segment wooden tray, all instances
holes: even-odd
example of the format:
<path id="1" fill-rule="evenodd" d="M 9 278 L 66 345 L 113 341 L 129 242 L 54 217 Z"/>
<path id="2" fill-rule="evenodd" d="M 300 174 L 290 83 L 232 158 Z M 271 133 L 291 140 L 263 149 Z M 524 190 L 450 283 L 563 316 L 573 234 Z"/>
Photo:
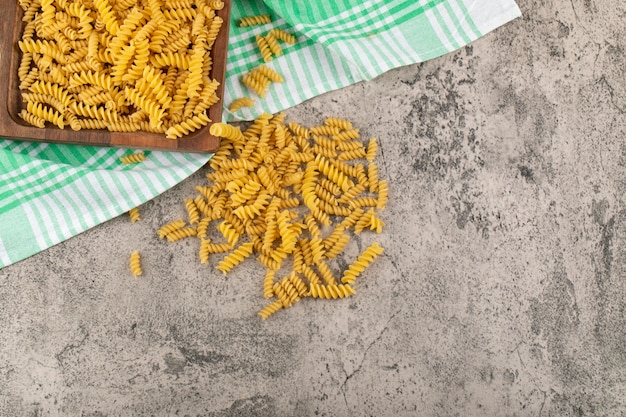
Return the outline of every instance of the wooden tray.
<path id="1" fill-rule="evenodd" d="M 17 73 L 21 57 L 21 53 L 16 42 L 21 39 L 24 23 L 22 22 L 23 10 L 17 4 L 17 0 L 0 0 L 0 73 L 0 79 L 9 84 L 6 88 L 0 86 L 0 137 L 12 139 L 56 143 L 89 145 L 204 153 L 214 152 L 219 144 L 219 139 L 209 133 L 209 125 L 177 140 L 166 139 L 164 134 L 155 134 L 141 131 L 132 133 L 112 132 L 105 130 L 86 130 L 74 131 L 68 128 L 64 129 L 49 127 L 42 129 L 26 124 L 18 115 L 23 106 Z M 216 92 L 220 100 L 210 108 L 208 114 L 210 119 L 219 123 L 222 117 L 223 95 L 230 16 L 231 0 L 224 0 L 225 7 L 216 14 L 225 20 L 211 51 L 213 63 L 211 77 L 221 83 Z"/>

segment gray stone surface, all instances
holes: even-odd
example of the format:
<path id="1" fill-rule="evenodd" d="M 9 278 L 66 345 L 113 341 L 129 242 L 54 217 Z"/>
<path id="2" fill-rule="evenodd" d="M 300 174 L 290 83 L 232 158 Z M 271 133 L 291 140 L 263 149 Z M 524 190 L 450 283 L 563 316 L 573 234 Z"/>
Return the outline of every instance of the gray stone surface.
<path id="1" fill-rule="evenodd" d="M 626 268 L 626 145 L 626 6 L 622 0 L 518 1 L 524 16 L 461 50 L 429 62 L 394 70 L 376 79 L 318 97 L 288 111 L 288 118 L 311 126 L 331 115 L 348 117 L 367 135 L 381 138 L 380 174 L 391 182 L 391 200 L 382 217 L 387 226 L 382 236 L 362 236 L 362 245 L 378 239 L 387 251 L 363 276 L 352 299 L 329 302 L 304 301 L 264 322 L 255 314 L 265 303 L 261 296 L 262 269 L 252 261 L 225 277 L 196 261 L 197 241 L 168 244 L 157 239 L 153 231 L 165 222 L 183 216 L 182 199 L 194 195 L 193 188 L 204 181 L 205 170 L 141 207 L 143 221 L 132 226 L 124 215 L 0 272 L 0 415 L 5 416 L 324 416 L 626 416 L 626 322 L 624 307 Z M 134 248 L 143 252 L 145 277 L 130 278 L 126 259 Z M 344 259 L 348 261 L 359 252 L 355 242 Z"/>

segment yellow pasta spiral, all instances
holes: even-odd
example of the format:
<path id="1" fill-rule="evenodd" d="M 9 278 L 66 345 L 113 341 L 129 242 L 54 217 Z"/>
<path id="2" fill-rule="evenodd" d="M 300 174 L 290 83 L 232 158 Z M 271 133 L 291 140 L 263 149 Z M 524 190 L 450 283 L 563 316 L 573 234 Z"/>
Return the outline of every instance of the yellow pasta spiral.
<path id="1" fill-rule="evenodd" d="M 336 243 L 325 252 L 324 257 L 327 259 L 333 259 L 340 254 L 348 243 L 350 239 L 349 235 L 344 233 L 337 239 Z"/>
<path id="2" fill-rule="evenodd" d="M 349 129 L 351 130 L 346 130 L 334 135 L 333 136 L 334 139 L 344 141 L 354 139 L 356 139 L 360 137 L 359 129 Z"/>
<path id="3" fill-rule="evenodd" d="M 126 164 L 133 164 L 141 162 L 146 160 L 146 156 L 145 156 L 144 152 L 137 152 L 139 153 L 135 153 L 123 156 L 119 158 L 121 163 Z"/>
<path id="4" fill-rule="evenodd" d="M 184 199 L 184 203 L 188 214 L 190 224 L 195 224 L 199 223 L 199 211 L 192 198 Z"/>
<path id="5" fill-rule="evenodd" d="M 317 144 L 314 144 L 312 148 L 312 153 L 318 155 L 324 156 L 326 158 L 333 159 L 337 157 L 337 155 L 336 151 L 332 148 L 321 146 Z"/>
<path id="6" fill-rule="evenodd" d="M 241 27 L 251 26 L 258 25 L 267 24 L 271 23 L 271 18 L 269 15 L 265 14 L 263 15 L 258 15 L 254 16 L 244 17 L 239 20 L 238 26 Z"/>
<path id="7" fill-rule="evenodd" d="M 130 262 L 130 269 L 132 274 L 136 277 L 142 275 L 142 270 L 141 265 L 140 254 L 136 251 L 135 251 L 131 253 L 129 264 Z"/>
<path id="8" fill-rule="evenodd" d="M 210 239 L 205 239 L 207 240 L 202 240 L 200 244 L 199 254 L 200 262 L 203 264 L 208 264 L 209 262 L 209 254 L 210 256 L 209 246 L 211 243 Z"/>
<path id="9" fill-rule="evenodd" d="M 301 192 L 305 205 L 313 212 L 317 207 L 317 203 L 318 199 L 315 193 L 315 187 L 316 179 L 318 175 L 317 167 L 314 162 L 309 162 L 306 167 L 304 176 L 302 180 L 302 185 Z"/>
<path id="10" fill-rule="evenodd" d="M 173 66 L 183 70 L 188 70 L 190 63 L 190 58 L 185 54 L 170 52 L 165 53 L 157 54 L 150 56 L 150 62 L 156 67 L 160 67 Z"/>
<path id="11" fill-rule="evenodd" d="M 272 60 L 273 58 L 272 53 L 268 44 L 265 38 L 266 37 L 260 36 L 262 35 L 257 35 L 255 39 L 258 47 L 263 58 L 264 62 L 268 62 Z"/>
<path id="12" fill-rule="evenodd" d="M 223 9 L 224 5 L 223 1 L 221 0 L 206 0 L 208 1 L 206 3 L 208 7 L 214 10 L 219 10 Z"/>
<path id="13" fill-rule="evenodd" d="M 347 151 L 361 149 L 363 148 L 363 144 L 361 142 L 354 140 L 348 140 L 344 141 L 337 141 L 337 150 L 342 151 Z"/>
<path id="14" fill-rule="evenodd" d="M 325 175 L 332 181 L 338 185 L 343 191 L 347 191 L 350 188 L 354 186 L 354 183 L 334 166 L 330 162 L 329 160 L 323 157 L 318 155 L 315 161 L 320 171 Z"/>
<path id="15" fill-rule="evenodd" d="M 24 121 L 33 126 L 40 128 L 44 128 L 45 126 L 45 120 L 41 117 L 35 115 L 29 112 L 25 109 L 24 109 L 20 111 L 19 115 Z"/>
<path id="16" fill-rule="evenodd" d="M 283 292 L 281 294 L 277 294 L 283 303 L 283 305 L 288 304 L 286 307 L 292 306 L 293 304 L 301 299 L 301 297 L 298 290 L 292 282 L 290 278 L 296 274 L 293 271 L 290 275 L 282 279 L 279 284 Z"/>
<path id="17" fill-rule="evenodd" d="M 242 97 L 235 99 L 229 106 L 229 111 L 234 112 L 238 111 L 240 108 L 253 106 L 255 102 L 253 98 L 247 97 Z"/>
<path id="18" fill-rule="evenodd" d="M 343 235 L 345 231 L 345 227 L 340 224 L 323 240 L 323 244 L 326 250 L 330 249 L 338 242 L 339 238 Z"/>
<path id="19" fill-rule="evenodd" d="M 78 120 L 80 129 L 105 129 L 107 124 L 107 122 L 102 120 L 92 119 L 80 119 Z"/>
<path id="20" fill-rule="evenodd" d="M 240 129 L 236 127 L 223 123 L 213 123 L 210 128 L 210 133 L 215 136 L 223 137 L 231 140 L 237 143 L 244 143 L 245 139 Z"/>
<path id="21" fill-rule="evenodd" d="M 69 109 L 78 116 L 87 117 L 106 122 L 117 122 L 119 117 L 117 113 L 103 107 L 97 106 L 92 106 L 82 103 L 78 103 L 74 102 L 70 105 Z"/>
<path id="22" fill-rule="evenodd" d="M 304 263 L 304 255 L 303 255 L 301 246 L 299 244 L 294 248 L 293 257 L 293 270 L 298 273 L 302 273 L 302 267 Z"/>
<path id="23" fill-rule="evenodd" d="M 251 181 L 246 184 L 240 190 L 235 193 L 231 195 L 231 199 L 232 203 L 238 206 L 250 200 L 255 197 L 258 192 L 261 188 L 261 184 L 255 181 Z"/>
<path id="24" fill-rule="evenodd" d="M 337 201 L 338 204 L 344 204 L 348 203 L 358 195 L 365 191 L 366 186 L 362 185 L 364 184 L 358 183 L 343 194 Z"/>
<path id="25" fill-rule="evenodd" d="M 141 95 L 135 88 L 130 88 L 126 87 L 124 90 L 124 95 L 132 104 L 148 113 L 150 116 L 150 124 L 154 126 L 158 126 L 162 124 L 162 120 L 165 114 L 165 111 L 160 105 L 157 101 L 151 99 Z"/>
<path id="26" fill-rule="evenodd" d="M 242 76 L 242 83 L 249 87 L 254 91 L 261 97 L 265 97 L 267 89 L 268 89 L 271 82 L 270 80 L 262 76 L 260 77 L 256 74 L 251 73 L 247 73 Z"/>
<path id="27" fill-rule="evenodd" d="M 231 253 L 228 255 L 218 264 L 217 269 L 221 271 L 225 274 L 232 269 L 232 268 L 240 263 L 252 253 L 253 249 L 253 245 L 250 241 L 241 245 Z"/>
<path id="28" fill-rule="evenodd" d="M 367 227 L 368 227 L 371 222 L 371 218 L 373 214 L 374 214 L 372 209 L 371 209 L 367 211 L 367 212 L 363 214 L 361 218 L 360 217 L 354 226 L 354 230 L 355 234 L 359 234 Z"/>
<path id="29" fill-rule="evenodd" d="M 296 43 L 296 37 L 283 30 L 279 29 L 273 29 L 269 32 L 271 32 L 272 36 L 289 44 L 292 45 Z"/>
<path id="30" fill-rule="evenodd" d="M 373 163 L 377 152 L 378 146 L 377 141 L 375 138 L 371 138 L 368 144 L 366 154 L 366 159 L 369 163 Z"/>
<path id="31" fill-rule="evenodd" d="M 214 254 L 227 252 L 233 248 L 232 244 L 226 243 L 210 243 L 206 245 L 209 254 Z"/>
<path id="32" fill-rule="evenodd" d="M 351 286 L 346 284 L 336 285 L 327 285 L 311 284 L 310 294 L 313 298 L 330 299 L 345 298 L 351 295 L 356 294 L 356 292 Z"/>
<path id="33" fill-rule="evenodd" d="M 207 34 L 207 38 L 206 42 L 209 47 L 214 43 L 216 39 L 220 29 L 223 24 L 223 20 L 221 17 L 217 16 L 218 17 L 213 18 L 212 22 L 210 26 Z"/>
<path id="34" fill-rule="evenodd" d="M 369 184 L 369 188 L 370 192 L 376 192 L 378 189 L 379 184 L 378 175 L 378 168 L 377 164 L 372 163 L 368 165 L 367 180 Z"/>
<path id="35" fill-rule="evenodd" d="M 344 273 L 341 280 L 342 284 L 353 284 L 354 281 L 370 264 L 372 262 L 376 259 L 378 255 L 382 254 L 384 250 L 379 244 L 375 242 L 366 249 L 363 252 L 349 267 Z"/>
<path id="36" fill-rule="evenodd" d="M 166 237 L 169 242 L 174 242 L 186 238 L 192 237 L 197 235 L 197 227 L 186 227 L 170 232 Z"/>
<path id="37" fill-rule="evenodd" d="M 323 278 L 327 285 L 337 285 L 337 283 L 329 267 L 324 261 L 320 260 L 320 261 L 316 263 L 316 265 Z"/>
<path id="38" fill-rule="evenodd" d="M 26 110 L 30 113 L 44 120 L 52 123 L 56 125 L 61 129 L 64 129 L 64 119 L 62 115 L 56 111 L 39 103 L 28 102 Z"/>
<path id="39" fill-rule="evenodd" d="M 141 216 L 140 217 L 140 213 L 137 207 L 133 208 L 131 208 L 128 213 L 130 217 L 131 222 L 134 223 L 140 220 Z"/>
<path id="40" fill-rule="evenodd" d="M 330 138 L 323 136 L 314 136 L 314 138 L 313 139 L 315 143 L 321 147 L 330 149 L 334 151 L 337 147 L 338 142 Z M 315 150 L 312 151 L 315 152 Z"/>
<path id="41" fill-rule="evenodd" d="M 325 119 L 324 123 L 328 126 L 334 126 L 338 127 L 343 130 L 348 130 L 353 128 L 352 124 L 350 121 L 340 118 L 334 117 L 330 117 Z"/>
<path id="42" fill-rule="evenodd" d="M 116 36 L 117 32 L 119 29 L 119 24 L 116 18 L 111 6 L 107 0 L 93 0 L 93 3 L 96 7 L 101 16 L 107 30 L 111 35 Z"/>
<path id="43" fill-rule="evenodd" d="M 319 183 L 322 187 L 333 194 L 333 195 L 338 196 L 342 193 L 341 189 L 338 185 L 326 178 L 322 178 Z"/>
<path id="44" fill-rule="evenodd" d="M 211 218 L 207 217 L 206 217 L 199 221 L 197 228 L 197 237 L 200 239 L 205 239 L 207 235 L 207 231 Z"/>
<path id="45" fill-rule="evenodd" d="M 324 255 L 325 250 L 324 248 L 322 239 L 319 237 L 313 237 L 310 241 L 310 245 L 313 263 L 319 263 L 323 257 Z"/>
<path id="46" fill-rule="evenodd" d="M 193 131 L 197 130 L 211 122 L 211 121 L 205 112 L 200 114 L 192 117 L 168 128 L 165 133 L 166 133 L 166 138 L 171 139 L 175 139 L 187 134 Z"/>
<path id="47" fill-rule="evenodd" d="M 295 122 L 290 122 L 288 125 L 289 129 L 297 136 L 302 136 L 305 140 L 309 138 L 311 133 L 310 130 L 302 126 Z"/>
<path id="48" fill-rule="evenodd" d="M 273 291 L 276 296 L 281 302 L 284 308 L 286 308 L 290 307 L 293 303 L 293 302 L 287 293 L 282 285 L 282 282 L 278 282 L 273 285 Z"/>
<path id="49" fill-rule="evenodd" d="M 196 9 L 188 8 L 182 8 L 178 9 L 167 9 L 163 11 L 163 15 L 167 20 L 174 21 L 193 21 L 197 15 Z"/>
<path id="50" fill-rule="evenodd" d="M 363 185 L 364 186 L 369 188 L 370 184 L 368 176 L 365 172 L 365 167 L 361 164 L 359 164 L 355 166 L 356 171 L 354 176 L 357 178 L 358 183 Z"/>
<path id="51" fill-rule="evenodd" d="M 382 233 L 382 229 L 384 225 L 384 222 L 380 219 L 374 215 L 372 215 L 370 219 L 370 229 L 376 231 L 378 234 Z"/>
<path id="52" fill-rule="evenodd" d="M 188 83 L 186 92 L 188 97 L 197 97 L 201 88 L 202 80 L 202 67 L 204 56 L 206 52 L 202 45 L 196 45 L 194 48 L 189 61 L 189 68 L 190 74 L 187 80 Z"/>
<path id="53" fill-rule="evenodd" d="M 282 49 L 278 43 L 276 38 L 274 36 L 271 31 L 265 36 L 265 38 L 266 42 L 272 54 L 276 55 L 274 56 L 279 56 L 283 55 L 283 53 Z"/>
<path id="54" fill-rule="evenodd" d="M 281 261 L 277 261 L 268 255 L 261 253 L 258 258 L 259 262 L 261 262 L 266 268 L 271 269 L 277 270 L 281 268 Z"/>
<path id="55" fill-rule="evenodd" d="M 274 284 L 274 280 L 276 272 L 276 270 L 268 269 L 266 272 L 263 283 L 263 288 L 264 298 L 270 298 L 274 296 L 273 286 Z"/>
<path id="56" fill-rule="evenodd" d="M 98 86 L 106 90 L 112 90 L 112 78 L 105 74 L 100 72 L 88 71 L 83 71 L 70 78 L 69 83 L 70 87 L 73 87 L 85 84 L 89 84 Z"/>
<path id="57" fill-rule="evenodd" d="M 157 234 L 158 234 L 160 238 L 164 238 L 169 234 L 184 227 L 187 224 L 181 219 L 177 220 L 169 223 L 163 226 L 159 229 L 157 230 Z"/>
<path id="58" fill-rule="evenodd" d="M 234 246 L 237 242 L 240 236 L 240 235 L 228 221 L 224 221 L 218 225 L 217 228 L 227 240 L 231 246 Z"/>
<path id="59" fill-rule="evenodd" d="M 360 149 L 351 150 L 343 152 L 342 152 L 338 155 L 338 159 L 343 161 L 347 160 L 351 160 L 358 159 L 366 157 L 366 151 L 362 148 L 358 148 Z"/>
<path id="60" fill-rule="evenodd" d="M 349 216 L 345 217 L 341 224 L 347 229 L 355 225 L 358 220 L 363 216 L 364 212 L 364 210 L 360 208 L 356 208 Z"/>
<path id="61" fill-rule="evenodd" d="M 274 82 L 284 82 L 284 79 L 282 75 L 273 69 L 263 64 L 259 66 L 252 70 L 252 73 L 257 73 Z"/>
<path id="62" fill-rule="evenodd" d="M 351 207 L 333 205 L 323 200 L 319 200 L 319 209 L 323 212 L 329 215 L 347 216 L 351 213 L 352 209 Z"/>
<path id="63" fill-rule="evenodd" d="M 258 313 L 262 318 L 264 320 L 279 310 L 283 308 L 283 304 L 281 300 L 277 300 L 268 305 L 264 308 Z"/>
<path id="64" fill-rule="evenodd" d="M 29 72 L 24 79 L 22 79 L 19 85 L 19 89 L 22 90 L 31 89 L 33 84 L 37 81 L 36 80 L 39 76 L 39 72 L 38 68 L 32 68 Z"/>
<path id="65" fill-rule="evenodd" d="M 376 206 L 376 208 L 381 209 L 385 208 L 387 203 L 388 197 L 388 188 L 387 181 L 385 180 L 381 180 L 378 184 L 378 202 Z"/>
<path id="66" fill-rule="evenodd" d="M 298 276 L 297 271 L 293 271 L 295 272 L 289 275 L 289 279 L 291 283 L 298 293 L 299 296 L 302 297 L 308 296 L 309 292 L 309 290 L 303 280 Z"/>
<path id="67" fill-rule="evenodd" d="M 358 207 L 376 207 L 378 203 L 378 199 L 377 198 L 369 197 L 361 197 L 359 198 L 353 199 L 349 202 L 350 206 L 355 208 Z"/>

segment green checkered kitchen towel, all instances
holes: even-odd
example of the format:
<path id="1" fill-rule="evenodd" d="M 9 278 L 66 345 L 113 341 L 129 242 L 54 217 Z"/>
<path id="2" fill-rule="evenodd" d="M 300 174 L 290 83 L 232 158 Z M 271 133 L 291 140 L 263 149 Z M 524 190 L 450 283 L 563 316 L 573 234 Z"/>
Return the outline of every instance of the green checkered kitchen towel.
<path id="1" fill-rule="evenodd" d="M 235 98 L 251 94 L 240 81 L 241 75 L 263 62 L 254 41 L 255 36 L 279 28 L 295 35 L 298 41 L 296 45 L 283 48 L 284 54 L 267 64 L 285 76 L 285 83 L 273 84 L 265 99 L 257 99 L 255 107 L 242 109 L 235 113 L 224 112 L 224 121 L 249 120 L 264 112 L 274 113 L 295 105 L 317 95 L 361 81 L 371 79 L 393 68 L 428 60 L 460 48 L 521 14 L 514 0 L 351 0 L 321 1 L 242 0 L 233 2 L 224 102 L 226 106 Z M 209 155 L 157 152 L 147 152 L 147 161 L 133 165 L 120 165 L 119 157 L 133 152 L 129 150 L 0 140 L 0 267 L 14 263 L 95 226 L 153 198 L 189 176 L 208 161 Z M 273 23 L 259 26 L 239 28 L 236 23 L 241 17 L 269 13 Z"/>

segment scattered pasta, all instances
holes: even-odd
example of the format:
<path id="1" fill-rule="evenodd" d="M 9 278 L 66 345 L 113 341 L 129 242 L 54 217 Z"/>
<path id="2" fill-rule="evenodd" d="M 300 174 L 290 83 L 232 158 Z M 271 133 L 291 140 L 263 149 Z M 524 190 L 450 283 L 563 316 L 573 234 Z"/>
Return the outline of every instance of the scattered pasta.
<path id="1" fill-rule="evenodd" d="M 384 224 L 377 214 L 386 204 L 389 192 L 386 181 L 368 176 L 377 150 L 376 140 L 370 140 L 368 147 L 360 141 L 358 131 L 346 119 L 328 118 L 323 125 L 306 128 L 296 123 L 285 124 L 283 113 L 276 115 L 263 114 L 244 130 L 224 123 L 216 123 L 211 126 L 211 133 L 222 137 L 220 146 L 208 165 L 215 171 L 207 174 L 209 184 L 196 186 L 197 197 L 184 200 L 190 221 L 198 226 L 186 227 L 182 219 L 167 224 L 158 231 L 159 236 L 171 241 L 194 236 L 200 240 L 199 260 L 203 264 L 212 264 L 212 256 L 218 257 L 216 269 L 226 274 L 248 258 L 256 258 L 266 269 L 262 282 L 262 295 L 271 302 L 259 311 L 259 315 L 264 319 L 304 298 L 321 299 L 338 299 L 354 295 L 357 278 L 384 251 L 378 243 L 373 243 L 342 273 L 333 270 L 334 260 L 348 245 L 352 235 L 369 231 L 381 234 Z M 346 152 L 354 152 L 353 158 L 339 158 L 340 153 L 327 154 L 328 150 L 338 149 L 342 143 Z M 372 191 L 370 181 L 376 181 L 376 191 Z"/>
<path id="2" fill-rule="evenodd" d="M 210 53 L 224 20 L 215 14 L 225 6 L 221 0 L 188 0 L 163 3 L 159 0 L 124 0 L 115 2 L 108 0 L 78 1 L 18 1 L 24 12 L 25 29 L 18 46 L 23 53 L 17 73 L 25 106 L 19 115 L 27 123 L 40 128 L 53 124 L 60 129 L 105 129 L 118 132 L 133 132 L 141 130 L 163 134 L 170 139 L 178 139 L 211 123 L 206 111 L 219 100 L 216 93 L 219 83 L 211 78 L 212 63 Z"/>

